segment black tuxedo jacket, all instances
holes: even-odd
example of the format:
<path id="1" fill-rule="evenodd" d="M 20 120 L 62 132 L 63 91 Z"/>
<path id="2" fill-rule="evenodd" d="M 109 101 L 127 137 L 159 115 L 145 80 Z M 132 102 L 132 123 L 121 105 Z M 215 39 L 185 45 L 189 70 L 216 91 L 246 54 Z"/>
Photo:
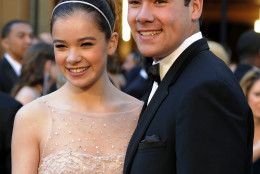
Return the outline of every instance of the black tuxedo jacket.
<path id="1" fill-rule="evenodd" d="M 18 78 L 15 72 L 9 63 L 6 58 L 3 58 L 0 62 L 0 91 L 4 92 L 5 93 L 10 94 L 12 89 L 16 82 Z"/>
<path id="2" fill-rule="evenodd" d="M 0 173 L 3 174 L 10 174 L 11 172 L 11 140 L 13 125 L 15 115 L 18 110 L 22 105 L 21 103 L 17 102 L 17 101 L 6 94 L 0 91 Z"/>
<path id="3" fill-rule="evenodd" d="M 238 83 L 233 74 L 227 66 L 209 50 L 208 45 L 205 39 L 201 39 L 190 46 L 182 53 L 174 63 L 165 76 L 147 107 L 143 109 L 138 125 L 131 139 L 127 150 L 124 167 L 124 174 L 227 174 L 250 174 L 251 167 L 253 135 L 254 124 L 251 110 Z"/>

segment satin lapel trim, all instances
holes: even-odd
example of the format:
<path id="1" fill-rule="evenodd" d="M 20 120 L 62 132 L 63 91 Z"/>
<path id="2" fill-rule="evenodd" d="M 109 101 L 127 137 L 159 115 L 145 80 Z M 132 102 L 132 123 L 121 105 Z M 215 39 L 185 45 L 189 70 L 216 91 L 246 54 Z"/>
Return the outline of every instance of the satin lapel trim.
<path id="1" fill-rule="evenodd" d="M 150 88 L 144 99 L 144 104 L 140 114 L 139 121 L 137 122 L 139 122 L 143 114 L 143 113 L 147 107 L 147 106 L 149 95 L 152 89 L 152 84 L 150 84 Z"/>
<path id="2" fill-rule="evenodd" d="M 180 74 L 186 66 L 192 59 L 195 55 L 204 50 L 210 49 L 209 48 L 207 42 L 205 39 L 200 39 L 187 48 L 179 57 L 171 67 L 160 84 L 149 104 L 146 108 L 142 110 L 142 114 L 135 131 L 130 141 L 126 156 L 125 161 L 124 173 L 129 173 L 131 164 L 135 154 L 138 148 L 139 143 L 153 118 L 160 105 L 164 100 L 168 94 L 168 92 L 169 86 L 173 85 L 179 76 Z"/>
<path id="3" fill-rule="evenodd" d="M 139 143 L 140 142 L 145 131 L 153 118 L 154 115 L 160 104 L 168 94 L 168 83 L 164 82 L 166 83 L 161 82 L 161 83 L 154 95 L 149 104 L 142 109 L 141 116 L 135 131 L 134 132 L 130 142 L 131 143 L 131 147 L 129 143 L 129 148 L 127 154 L 131 155 L 130 156 L 129 158 L 127 157 L 125 158 L 125 162 L 126 168 L 123 169 L 126 170 L 127 172 L 124 171 L 124 173 L 129 173 L 129 166 L 130 168 L 129 162 L 132 162 L 134 155 L 138 147 Z M 147 105 L 147 101 L 145 104 Z"/>

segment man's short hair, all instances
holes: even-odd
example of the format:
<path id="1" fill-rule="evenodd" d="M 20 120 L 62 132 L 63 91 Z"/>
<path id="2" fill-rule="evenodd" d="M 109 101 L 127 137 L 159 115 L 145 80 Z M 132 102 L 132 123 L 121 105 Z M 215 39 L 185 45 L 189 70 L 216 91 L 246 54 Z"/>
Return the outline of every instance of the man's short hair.
<path id="1" fill-rule="evenodd" d="M 191 0 L 184 0 L 184 4 L 185 6 L 189 6 L 189 4 Z M 201 25 L 202 24 L 203 16 L 201 15 L 199 19 L 199 24 Z"/>
<path id="2" fill-rule="evenodd" d="M 11 21 L 10 21 L 4 25 L 3 29 L 2 30 L 1 37 L 2 39 L 7 38 L 10 32 L 13 25 L 19 23 L 29 24 L 28 25 L 30 24 L 25 21 L 21 20 L 13 20 Z"/>
<path id="3" fill-rule="evenodd" d="M 185 6 L 188 6 L 191 0 L 184 0 L 185 2 Z"/>
<path id="4" fill-rule="evenodd" d="M 243 59 L 252 57 L 258 54 L 260 50 L 260 33 L 256 33 L 255 31 L 251 30 L 244 32 L 239 38 L 239 39 L 237 43 L 237 53 L 240 60 L 244 60 Z"/>

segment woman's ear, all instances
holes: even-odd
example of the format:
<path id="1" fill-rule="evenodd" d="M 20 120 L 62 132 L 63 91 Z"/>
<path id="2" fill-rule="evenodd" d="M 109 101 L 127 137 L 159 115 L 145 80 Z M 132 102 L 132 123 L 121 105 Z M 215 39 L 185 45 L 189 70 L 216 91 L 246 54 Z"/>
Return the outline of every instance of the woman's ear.
<path id="1" fill-rule="evenodd" d="M 109 41 L 108 50 L 107 54 L 109 55 L 113 55 L 117 48 L 118 42 L 118 33 L 114 32 L 113 32 Z"/>
<path id="2" fill-rule="evenodd" d="M 192 8 L 192 20 L 197 21 L 195 20 L 199 20 L 200 16 L 201 18 L 203 7 L 203 0 L 193 0 L 189 3 L 193 3 L 191 4 L 190 4 Z"/>

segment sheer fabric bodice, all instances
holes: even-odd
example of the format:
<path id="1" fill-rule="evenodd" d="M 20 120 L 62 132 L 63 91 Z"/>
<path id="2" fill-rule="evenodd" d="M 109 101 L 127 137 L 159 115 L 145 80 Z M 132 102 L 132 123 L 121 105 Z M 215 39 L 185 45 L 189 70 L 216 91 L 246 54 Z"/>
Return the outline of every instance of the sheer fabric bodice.
<path id="1" fill-rule="evenodd" d="M 39 174 L 64 174 L 75 173 L 79 174 L 83 173 L 92 174 L 98 174 L 102 173 L 109 174 L 121 174 L 123 170 L 123 165 L 126 151 L 129 141 L 136 126 L 143 103 L 141 102 L 137 103 L 130 109 L 123 112 L 99 113 L 84 113 L 66 110 L 61 108 L 56 108 L 50 104 L 47 99 L 43 97 L 39 99 L 43 106 L 48 108 L 50 114 L 51 124 L 49 134 L 46 139 L 45 145 L 41 153 L 40 165 L 38 169 Z"/>

